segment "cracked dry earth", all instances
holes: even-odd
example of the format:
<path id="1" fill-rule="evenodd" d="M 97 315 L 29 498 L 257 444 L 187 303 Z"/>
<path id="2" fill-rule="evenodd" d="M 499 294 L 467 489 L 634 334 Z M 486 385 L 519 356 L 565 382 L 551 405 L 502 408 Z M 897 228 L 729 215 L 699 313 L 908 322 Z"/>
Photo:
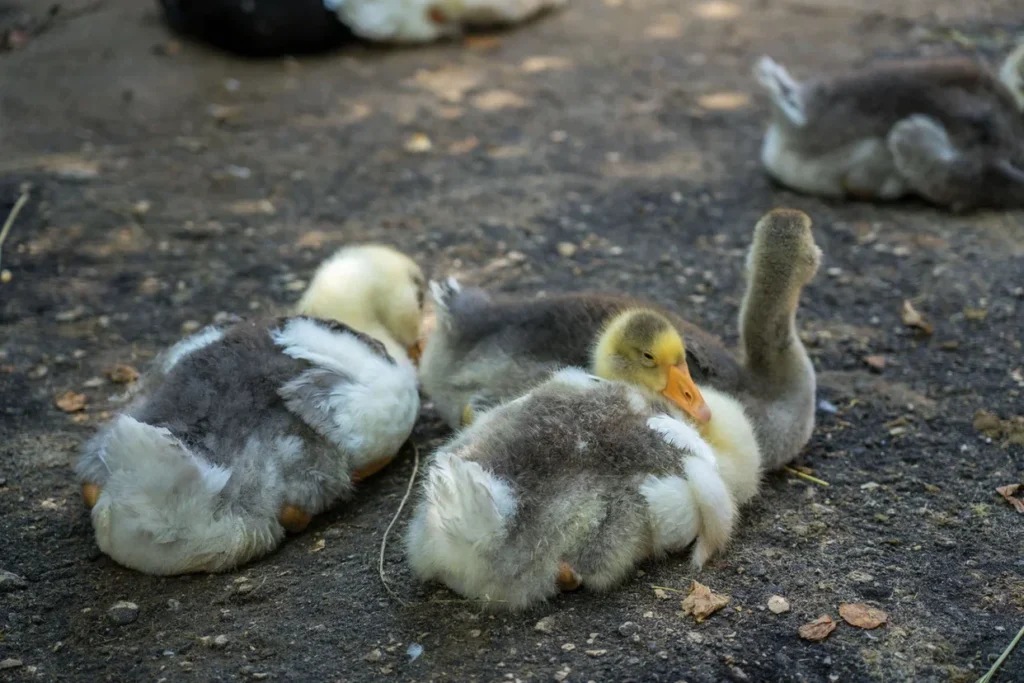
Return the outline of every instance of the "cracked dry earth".
<path id="1" fill-rule="evenodd" d="M 735 3 L 650 0 L 575 0 L 568 10 L 509 32 L 415 50 L 353 49 L 327 57 L 246 63 L 189 43 L 171 42 L 149 1 L 79 2 L 21 48 L 0 55 L 0 215 L 6 216 L 26 182 L 32 194 L 5 244 L 0 304 L 0 569 L 0 627 L 0 680 L 165 681 L 305 680 L 972 681 L 985 672 L 1024 622 L 1024 519 L 994 489 L 1024 480 L 1024 451 L 1008 420 L 1023 413 L 1024 217 L 1020 212 L 950 216 L 914 201 L 881 206 L 819 201 L 773 187 L 756 163 L 766 105 L 748 74 L 753 59 L 767 51 L 802 75 L 890 56 L 965 53 L 996 60 L 1024 28 L 1019 5 L 1012 1 L 740 0 Z M 684 556 L 646 565 L 622 588 L 601 597 L 582 590 L 521 615 L 490 614 L 437 586 L 418 586 L 403 563 L 400 521 L 384 558 L 388 578 L 405 605 L 388 596 L 377 575 L 377 550 L 412 470 L 411 448 L 350 503 L 324 516 L 270 557 L 228 575 L 152 578 L 122 569 L 97 552 L 69 465 L 82 441 L 114 410 L 122 388 L 104 374 L 117 363 L 139 367 L 188 328 L 231 312 L 264 311 L 293 303 L 318 262 L 341 244 L 373 239 L 393 243 L 416 257 L 433 276 L 456 272 L 469 281 L 527 294 L 584 288 L 630 292 L 673 307 L 734 343 L 743 258 L 755 219 L 774 205 L 810 213 L 826 262 L 803 298 L 799 319 L 820 377 L 819 427 L 798 462 L 829 488 L 786 473 L 769 474 L 728 552 L 695 578 Z M 680 602 L 693 577 L 732 601 L 701 624 L 681 615 Z M 840 621 L 838 606 L 862 602 L 887 612 L 888 624 L 865 631 Z M 412 438 L 425 460 L 447 433 L 428 405 Z M 797 629 L 825 613 L 841 623 L 823 643 L 802 640 Z M 994 680 L 1024 682 L 1024 648 L 1016 649 Z M 930 337 L 901 323 L 906 299 L 935 326 Z M 63 413 L 54 400 L 69 390 L 86 397 L 82 411 Z M 766 607 L 771 595 L 785 596 L 792 610 L 776 615 Z M 40 17 L 49 3 L 28 2 Z"/>

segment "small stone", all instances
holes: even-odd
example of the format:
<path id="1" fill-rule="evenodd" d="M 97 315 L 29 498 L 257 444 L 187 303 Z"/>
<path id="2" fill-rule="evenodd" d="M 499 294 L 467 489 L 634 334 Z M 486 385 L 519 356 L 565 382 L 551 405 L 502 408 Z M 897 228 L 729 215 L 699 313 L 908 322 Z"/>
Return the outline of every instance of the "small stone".
<path id="1" fill-rule="evenodd" d="M 0 661 L 0 670 L 6 670 L 19 668 L 23 666 L 23 664 L 21 660 L 13 658 L 8 658 Z"/>
<path id="2" fill-rule="evenodd" d="M 862 490 L 868 491 L 878 489 L 880 486 L 880 484 L 876 482 L 872 481 L 863 484 L 859 487 Z"/>
<path id="3" fill-rule="evenodd" d="M 139 608 L 137 604 L 127 601 L 119 601 L 107 610 L 107 614 L 111 621 L 118 625 L 126 625 L 134 622 L 138 618 Z"/>
<path id="4" fill-rule="evenodd" d="M 571 643 L 566 643 L 561 646 L 562 650 L 566 652 L 570 652 L 576 649 L 576 648 L 575 644 Z"/>
<path id="5" fill-rule="evenodd" d="M 694 631 L 687 631 L 687 638 L 690 642 L 698 645 L 704 643 L 704 636 L 700 632 Z"/>
<path id="6" fill-rule="evenodd" d="M 566 680 L 571 672 L 571 669 L 566 668 L 562 670 L 555 673 L 554 676 L 554 680 L 561 682 Z"/>
<path id="7" fill-rule="evenodd" d="M 383 652 L 378 648 L 376 648 L 371 651 L 364 657 L 365 661 L 372 663 L 380 662 L 383 658 Z"/>
<path id="8" fill-rule="evenodd" d="M 28 584 L 27 580 L 23 577 L 17 574 L 4 570 L 0 569 L 0 593 L 6 593 L 27 588 Z M 4 479 L 4 485 L 7 479 Z"/>
<path id="9" fill-rule="evenodd" d="M 408 138 L 404 145 L 405 151 L 412 153 L 425 153 L 430 151 L 433 146 L 429 137 L 423 133 L 416 133 Z"/>
<path id="10" fill-rule="evenodd" d="M 11 282 L 13 278 L 11 271 L 7 269 L 3 269 L 0 273 L 0 284 L 7 284 Z"/>
<path id="11" fill-rule="evenodd" d="M 39 365 L 29 371 L 28 376 L 33 379 L 40 379 L 46 376 L 49 372 L 49 368 L 44 365 Z"/>
<path id="12" fill-rule="evenodd" d="M 592 657 L 599 657 L 607 654 L 607 649 L 597 649 L 595 650 L 585 650 L 585 654 Z"/>
<path id="13" fill-rule="evenodd" d="M 777 595 L 772 595 L 768 601 L 768 609 L 775 614 L 781 614 L 790 611 L 791 607 L 789 601 L 784 597 Z"/>
<path id="14" fill-rule="evenodd" d="M 85 315 L 86 311 L 83 306 L 76 306 L 75 308 L 59 312 L 55 316 L 55 320 L 58 322 L 63 323 L 76 321 Z"/>
<path id="15" fill-rule="evenodd" d="M 557 246 L 558 253 L 565 258 L 570 258 L 576 254 L 578 248 L 575 244 L 568 242 L 560 242 Z"/>
<path id="16" fill-rule="evenodd" d="M 141 200 L 132 205 L 132 214 L 138 217 L 148 214 L 152 207 L 151 201 L 146 200 Z"/>
<path id="17" fill-rule="evenodd" d="M 535 624 L 534 629 L 539 632 L 544 633 L 551 633 L 554 625 L 553 618 L 549 616 L 550 617 L 545 617 L 540 620 Z"/>
<path id="18" fill-rule="evenodd" d="M 222 649 L 226 648 L 229 643 L 229 638 L 225 635 L 221 634 L 216 636 L 212 641 L 211 646 L 215 649 Z"/>
<path id="19" fill-rule="evenodd" d="M 175 612 L 180 611 L 181 607 L 180 601 L 173 599 L 168 599 L 167 604 L 167 608 L 171 611 Z"/>
<path id="20" fill-rule="evenodd" d="M 181 327 L 181 331 L 186 334 L 190 334 L 198 331 L 201 327 L 201 323 L 197 321 L 193 320 L 188 320 L 183 323 Z"/>
<path id="21" fill-rule="evenodd" d="M 483 632 L 479 629 L 471 629 L 468 634 L 470 638 L 479 638 Z"/>
<path id="22" fill-rule="evenodd" d="M 91 389 L 96 388 L 103 386 L 107 381 L 100 377 L 93 377 L 84 381 L 82 387 Z"/>
<path id="23" fill-rule="evenodd" d="M 624 637 L 630 637 L 639 633 L 640 629 L 639 625 L 631 621 L 626 621 L 618 627 L 618 632 Z"/>
<path id="24" fill-rule="evenodd" d="M 864 358 L 864 362 L 875 372 L 881 372 L 886 366 L 887 361 L 885 355 L 871 355 Z"/>

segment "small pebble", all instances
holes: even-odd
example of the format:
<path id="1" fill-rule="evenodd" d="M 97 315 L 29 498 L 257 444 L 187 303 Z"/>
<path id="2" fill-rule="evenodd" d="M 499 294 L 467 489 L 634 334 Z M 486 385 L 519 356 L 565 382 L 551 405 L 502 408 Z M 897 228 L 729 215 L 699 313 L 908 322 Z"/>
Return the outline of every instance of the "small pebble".
<path id="1" fill-rule="evenodd" d="M 167 602 L 167 608 L 171 611 L 175 612 L 181 610 L 181 604 L 179 600 L 173 599 L 169 599 Z"/>
<path id="2" fill-rule="evenodd" d="M 539 632 L 544 633 L 551 633 L 554 625 L 552 617 L 545 617 L 535 623 L 534 629 Z"/>
<path id="3" fill-rule="evenodd" d="M 629 637 L 638 634 L 640 629 L 637 623 L 630 621 L 622 623 L 618 628 L 618 632 L 624 637 Z"/>
<path id="4" fill-rule="evenodd" d="M 0 661 L 0 670 L 4 670 L 20 668 L 24 665 L 21 660 L 13 658 L 8 658 Z"/>
<path id="5" fill-rule="evenodd" d="M 0 593 L 5 593 L 28 588 L 28 582 L 23 576 L 4 570 L 0 569 Z M 7 483 L 5 478 L 0 485 Z"/>
<path id="6" fill-rule="evenodd" d="M 186 334 L 190 334 L 200 329 L 201 323 L 197 321 L 193 320 L 188 320 L 183 323 L 181 327 L 181 331 Z"/>
<path id="7" fill-rule="evenodd" d="M 139 608 L 137 604 L 127 601 L 119 601 L 107 610 L 107 614 L 110 620 L 117 625 L 127 625 L 137 620 L 139 612 Z"/>
<path id="8" fill-rule="evenodd" d="M 409 645 L 407 650 L 407 654 L 410 658 L 410 662 L 414 661 L 418 658 L 423 654 L 424 650 L 423 646 L 417 643 L 413 643 Z"/>
<path id="9" fill-rule="evenodd" d="M 558 253 L 565 258 L 570 258 L 576 254 L 578 248 L 575 244 L 568 242 L 560 242 L 557 246 Z"/>
<path id="10" fill-rule="evenodd" d="M 781 614 L 790 611 L 791 607 L 789 601 L 783 597 L 778 595 L 772 595 L 768 601 L 768 609 L 775 614 Z"/>
<path id="11" fill-rule="evenodd" d="M 3 269 L 0 273 L 0 284 L 7 284 L 11 282 L 13 278 L 11 271 L 7 269 Z"/>
<path id="12" fill-rule="evenodd" d="M 827 400 L 821 399 L 818 404 L 818 411 L 829 414 L 835 414 L 838 412 L 838 408 L 833 404 Z"/>
<path id="13" fill-rule="evenodd" d="M 383 653 L 379 648 L 375 648 L 364 657 L 365 661 L 372 663 L 380 662 L 383 658 Z"/>

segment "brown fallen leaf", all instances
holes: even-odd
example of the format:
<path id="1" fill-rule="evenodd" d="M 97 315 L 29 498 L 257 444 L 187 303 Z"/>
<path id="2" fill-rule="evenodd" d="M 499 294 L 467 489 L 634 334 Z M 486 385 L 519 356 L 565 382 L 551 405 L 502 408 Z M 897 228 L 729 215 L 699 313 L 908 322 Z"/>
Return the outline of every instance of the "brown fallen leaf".
<path id="1" fill-rule="evenodd" d="M 492 89 L 476 95 L 472 99 L 472 105 L 479 110 L 488 112 L 497 111 L 508 108 L 520 108 L 526 106 L 526 101 L 521 97 L 515 93 L 507 90 L 496 89 Z"/>
<path id="2" fill-rule="evenodd" d="M 820 642 L 829 636 L 836 629 L 836 622 L 828 615 L 826 614 L 819 617 L 819 618 L 800 627 L 798 631 L 801 638 L 814 642 Z"/>
<path id="3" fill-rule="evenodd" d="M 118 384 L 129 384 L 134 382 L 139 378 L 140 374 L 137 369 L 129 365 L 119 364 L 108 370 L 106 373 L 111 382 Z"/>
<path id="4" fill-rule="evenodd" d="M 232 214 L 245 216 L 254 215 L 272 215 L 276 213 L 276 209 L 273 203 L 267 199 L 262 199 L 258 200 L 243 200 L 234 202 L 227 207 Z"/>
<path id="5" fill-rule="evenodd" d="M 468 35 L 463 38 L 463 44 L 467 49 L 486 50 L 496 49 L 502 45 L 501 41 L 499 37 L 490 35 Z"/>
<path id="6" fill-rule="evenodd" d="M 467 153 L 479 146 L 479 139 L 475 136 L 470 136 L 470 137 L 451 143 L 448 148 L 448 153 L 454 155 L 459 155 Z"/>
<path id="7" fill-rule="evenodd" d="M 452 103 L 460 102 L 468 91 L 476 87 L 483 78 L 482 72 L 454 66 L 446 66 L 435 71 L 421 70 L 416 73 L 413 81 L 416 85 L 433 93 L 438 99 Z"/>
<path id="8" fill-rule="evenodd" d="M 905 326 L 915 328 L 921 331 L 925 335 L 933 335 L 934 329 L 914 307 L 909 300 L 904 300 L 901 315 L 902 322 Z"/>
<path id="9" fill-rule="evenodd" d="M 535 73 L 552 70 L 564 70 L 570 68 L 572 64 L 569 60 L 561 57 L 549 56 L 535 56 L 524 59 L 519 68 L 526 73 Z"/>
<path id="10" fill-rule="evenodd" d="M 88 400 L 86 395 L 76 393 L 72 391 L 68 391 L 55 398 L 55 405 L 61 410 L 68 413 L 74 413 L 84 410 Z"/>
<path id="11" fill-rule="evenodd" d="M 302 249 L 320 249 L 328 239 L 328 235 L 322 231 L 314 230 L 304 233 L 295 243 L 295 247 Z"/>
<path id="12" fill-rule="evenodd" d="M 736 4 L 719 0 L 711 0 L 713 1 L 700 3 L 694 7 L 694 13 L 699 17 L 704 19 L 719 20 L 731 19 L 739 16 L 741 12 L 740 8 Z"/>
<path id="13" fill-rule="evenodd" d="M 1007 486 L 997 487 L 996 491 L 1016 509 L 1020 513 L 1024 514 L 1024 500 L 1013 497 L 1013 494 L 1024 488 L 1021 484 L 1012 484 Z"/>
<path id="14" fill-rule="evenodd" d="M 730 596 L 714 593 L 709 587 L 692 580 L 689 594 L 681 603 L 683 615 L 692 615 L 698 623 L 726 606 L 730 600 Z"/>
<path id="15" fill-rule="evenodd" d="M 879 627 L 887 622 L 887 614 L 881 610 L 864 604 L 856 603 L 844 603 L 839 606 L 839 612 L 841 617 L 849 624 L 856 627 L 864 629 L 873 629 Z"/>

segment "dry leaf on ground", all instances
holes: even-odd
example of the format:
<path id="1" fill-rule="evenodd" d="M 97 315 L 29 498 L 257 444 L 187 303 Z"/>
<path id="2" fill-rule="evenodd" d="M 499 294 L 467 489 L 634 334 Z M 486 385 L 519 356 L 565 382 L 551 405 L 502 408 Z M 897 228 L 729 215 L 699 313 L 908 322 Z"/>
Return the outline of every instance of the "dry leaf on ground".
<path id="1" fill-rule="evenodd" d="M 931 324 L 927 322 L 920 312 L 915 309 L 912 303 L 908 300 L 904 300 L 901 315 L 901 319 L 904 325 L 908 327 L 916 328 L 926 335 L 930 335 L 935 331 Z"/>
<path id="2" fill-rule="evenodd" d="M 828 615 L 826 614 L 821 616 L 817 619 L 804 625 L 799 628 L 799 634 L 801 638 L 814 642 L 820 642 L 829 636 L 836 627 L 836 622 Z"/>
<path id="3" fill-rule="evenodd" d="M 507 90 L 494 89 L 478 94 L 472 98 L 472 103 L 474 107 L 483 111 L 496 111 L 508 108 L 520 108 L 526 106 L 526 101 L 521 97 L 515 93 Z"/>
<path id="4" fill-rule="evenodd" d="M 129 384 L 134 382 L 139 378 L 140 374 L 137 369 L 129 365 L 119 364 L 110 369 L 106 373 L 111 382 L 118 384 Z"/>
<path id="5" fill-rule="evenodd" d="M 259 200 L 242 200 L 231 203 L 228 207 L 228 210 L 235 215 L 247 216 L 256 215 L 272 215 L 276 213 L 276 209 L 273 203 L 267 199 L 261 199 Z"/>
<path id="6" fill-rule="evenodd" d="M 414 80 L 417 85 L 429 91 L 441 100 L 454 103 L 461 102 L 466 92 L 477 86 L 482 79 L 483 74 L 477 71 L 456 67 L 444 67 L 435 71 L 421 70 L 416 73 Z"/>
<path id="7" fill-rule="evenodd" d="M 1021 484 L 1013 484 L 1005 486 L 999 487 L 995 490 L 1016 509 L 1020 513 L 1024 513 L 1024 500 L 1013 497 L 1013 494 L 1019 491 L 1023 488 Z"/>
<path id="8" fill-rule="evenodd" d="M 839 605 L 839 612 L 841 617 L 849 624 L 856 627 L 866 629 L 873 629 L 878 627 L 887 622 L 887 614 L 882 610 L 858 603 L 852 604 L 847 603 Z"/>
<path id="9" fill-rule="evenodd" d="M 731 598 L 725 595 L 715 594 L 709 587 L 692 580 L 689 594 L 681 601 L 683 615 L 692 615 L 695 619 L 699 623 L 728 604 Z"/>
<path id="10" fill-rule="evenodd" d="M 562 70 L 570 68 L 572 64 L 569 60 L 561 57 L 549 56 L 535 56 L 524 59 L 520 66 L 521 70 L 527 73 L 534 73 L 552 70 Z"/>
<path id="11" fill-rule="evenodd" d="M 87 395 L 76 393 L 71 390 L 55 398 L 55 405 L 61 410 L 68 413 L 72 413 L 81 411 L 85 409 L 87 402 Z"/>

